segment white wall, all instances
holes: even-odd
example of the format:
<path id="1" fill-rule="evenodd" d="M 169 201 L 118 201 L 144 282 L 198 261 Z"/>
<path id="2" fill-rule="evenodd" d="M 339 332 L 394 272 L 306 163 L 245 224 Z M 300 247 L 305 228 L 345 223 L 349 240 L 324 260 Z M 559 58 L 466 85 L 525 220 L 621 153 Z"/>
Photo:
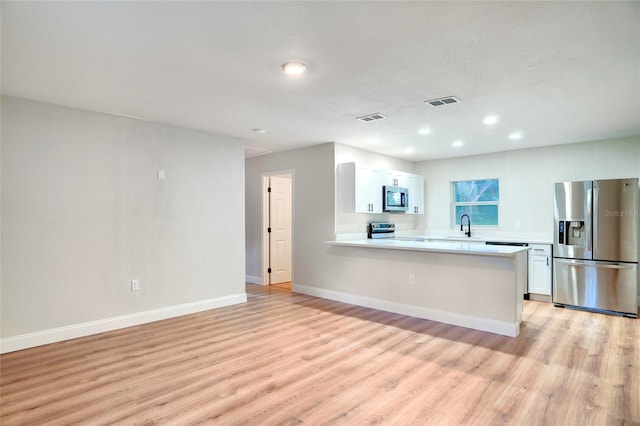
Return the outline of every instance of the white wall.
<path id="1" fill-rule="evenodd" d="M 553 190 L 554 182 L 578 180 L 635 177 L 640 177 L 640 137 L 608 141 L 590 142 L 512 151 L 476 156 L 427 161 L 416 163 L 416 173 L 425 176 L 425 201 L 427 234 L 436 231 L 451 229 L 450 181 L 490 178 L 500 178 L 499 232 L 543 235 L 552 240 Z M 522 229 L 516 229 L 515 221 L 521 221 Z"/>
<path id="2" fill-rule="evenodd" d="M 246 193 L 246 273 L 248 280 L 253 281 L 262 275 L 262 259 L 261 255 L 263 231 L 262 226 L 262 175 L 285 170 L 293 172 L 293 234 L 292 238 L 293 262 L 293 282 L 314 285 L 328 267 L 325 254 L 327 248 L 323 241 L 334 240 L 334 183 L 335 179 L 334 166 L 334 144 L 328 143 L 306 148 L 293 150 L 246 159 L 245 165 Z"/>
<path id="3" fill-rule="evenodd" d="M 172 316 L 171 307 L 193 304 L 193 311 L 219 302 L 223 305 L 246 298 L 244 284 L 244 158 L 242 141 L 154 123 L 12 98 L 2 97 L 2 264 L 1 337 L 5 338 L 148 312 L 162 310 L 164 316 Z M 140 291 L 130 292 L 130 281 L 140 279 Z M 166 170 L 166 180 L 157 180 L 157 169 Z"/>

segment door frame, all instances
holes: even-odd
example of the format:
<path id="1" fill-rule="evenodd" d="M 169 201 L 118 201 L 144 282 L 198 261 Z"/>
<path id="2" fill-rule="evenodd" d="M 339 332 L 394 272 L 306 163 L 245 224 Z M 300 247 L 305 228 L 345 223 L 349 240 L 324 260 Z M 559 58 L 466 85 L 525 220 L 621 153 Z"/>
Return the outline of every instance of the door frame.
<path id="1" fill-rule="evenodd" d="M 294 208 L 294 188 L 295 182 L 293 169 L 286 169 L 284 170 L 262 173 L 262 225 L 261 236 L 262 244 L 261 269 L 262 285 L 269 285 L 269 275 L 267 271 L 269 263 L 269 238 L 267 230 L 269 222 L 269 198 L 267 190 L 269 185 L 269 179 L 273 176 L 286 176 L 291 178 L 291 257 L 292 281 L 293 283 L 294 265 L 294 225 L 295 221 Z"/>

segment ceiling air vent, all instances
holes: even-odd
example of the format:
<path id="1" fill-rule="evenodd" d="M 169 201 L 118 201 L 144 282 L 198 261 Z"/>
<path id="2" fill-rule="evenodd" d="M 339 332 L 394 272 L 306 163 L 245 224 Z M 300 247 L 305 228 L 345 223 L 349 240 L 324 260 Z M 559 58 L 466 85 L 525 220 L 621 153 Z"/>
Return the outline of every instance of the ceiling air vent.
<path id="1" fill-rule="evenodd" d="M 433 107 L 436 107 L 444 105 L 456 103 L 460 102 L 460 100 L 453 96 L 449 96 L 449 97 L 440 98 L 426 101 L 424 102 L 429 104 Z"/>
<path id="2" fill-rule="evenodd" d="M 372 114 L 364 116 L 359 117 L 356 119 L 365 122 L 369 122 L 386 118 L 387 117 L 379 113 L 374 113 L 376 114 Z"/>

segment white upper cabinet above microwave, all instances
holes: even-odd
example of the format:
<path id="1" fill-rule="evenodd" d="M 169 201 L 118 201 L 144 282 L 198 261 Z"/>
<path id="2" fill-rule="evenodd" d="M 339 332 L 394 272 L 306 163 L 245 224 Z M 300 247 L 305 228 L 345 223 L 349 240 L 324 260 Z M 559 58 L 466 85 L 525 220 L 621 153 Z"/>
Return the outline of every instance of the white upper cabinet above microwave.
<path id="1" fill-rule="evenodd" d="M 382 213 L 382 169 L 361 163 L 344 163 L 338 165 L 338 201 L 340 211 L 362 213 Z"/>
<path id="2" fill-rule="evenodd" d="M 392 186 L 406 188 L 408 187 L 408 181 L 410 174 L 403 172 L 392 170 L 383 170 L 382 184 L 385 186 Z"/>

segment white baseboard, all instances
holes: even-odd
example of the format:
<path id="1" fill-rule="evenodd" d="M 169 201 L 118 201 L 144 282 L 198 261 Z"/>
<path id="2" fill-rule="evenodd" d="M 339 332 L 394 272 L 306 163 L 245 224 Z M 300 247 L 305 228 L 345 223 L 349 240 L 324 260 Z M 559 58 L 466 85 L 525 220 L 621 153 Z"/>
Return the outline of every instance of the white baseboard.
<path id="1" fill-rule="evenodd" d="M 512 323 L 464 315 L 459 313 L 435 310 L 414 305 L 411 305 L 346 293 L 297 284 L 293 284 L 292 291 L 313 296 L 394 313 L 415 317 L 478 330 L 490 332 L 511 337 L 516 337 L 519 333 L 519 323 Z"/>
<path id="2" fill-rule="evenodd" d="M 28 348 L 91 335 L 137 325 L 185 315 L 212 309 L 243 303 L 247 301 L 246 292 L 232 295 L 151 310 L 67 326 L 0 339 L 0 353 L 6 353 Z"/>
<path id="3" fill-rule="evenodd" d="M 262 277 L 247 275 L 246 274 L 245 280 L 247 283 L 256 284 L 261 284 L 262 286 L 263 282 Z"/>

